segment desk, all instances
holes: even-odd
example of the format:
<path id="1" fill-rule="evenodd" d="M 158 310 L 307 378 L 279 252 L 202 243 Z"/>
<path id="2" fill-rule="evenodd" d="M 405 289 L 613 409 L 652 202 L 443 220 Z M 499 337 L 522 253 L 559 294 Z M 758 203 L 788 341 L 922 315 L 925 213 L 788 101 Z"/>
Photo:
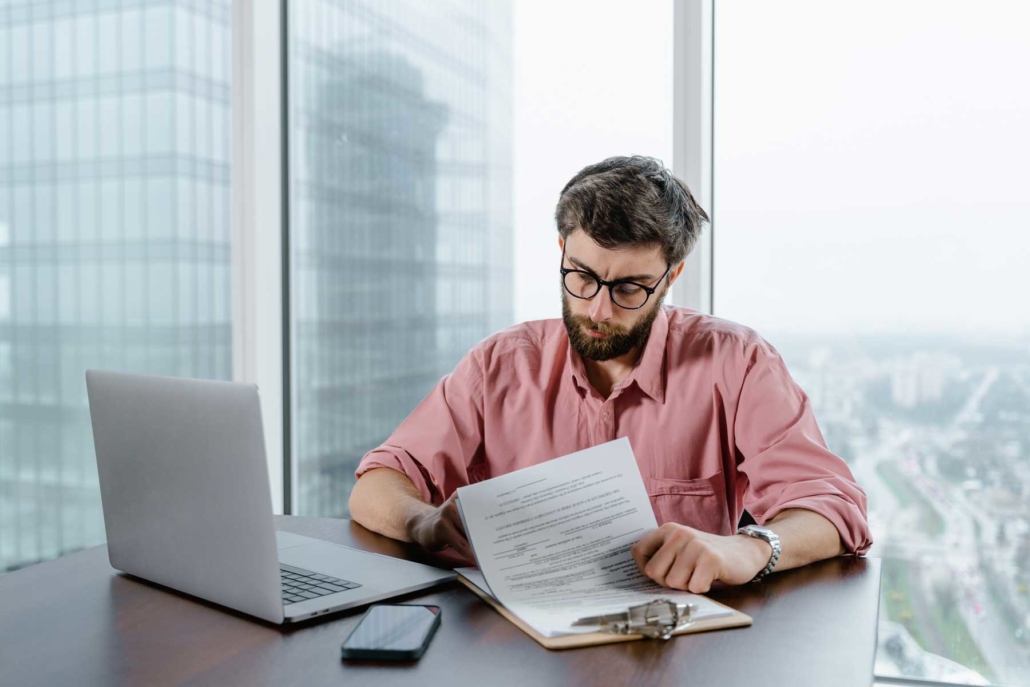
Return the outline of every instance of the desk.
<path id="1" fill-rule="evenodd" d="M 7 685 L 167 685 L 184 683 L 212 685 L 506 685 L 609 684 L 750 685 L 851 685 L 870 687 L 876 639 L 880 573 L 880 560 L 839 558 L 774 575 L 761 584 L 719 589 L 710 596 L 754 617 L 753 627 L 679 637 L 668 642 L 642 641 L 558 652 L 545 650 L 457 583 L 402 598 L 402 602 L 436 604 L 443 608 L 442 625 L 420 662 L 404 666 L 345 664 L 339 659 L 339 647 L 362 613 L 358 610 L 285 630 L 116 572 L 109 565 L 106 547 L 102 545 L 0 577 L 0 683 Z M 430 562 L 429 556 L 410 546 L 382 537 L 346 520 L 276 516 L 276 528 L 397 557 Z"/>

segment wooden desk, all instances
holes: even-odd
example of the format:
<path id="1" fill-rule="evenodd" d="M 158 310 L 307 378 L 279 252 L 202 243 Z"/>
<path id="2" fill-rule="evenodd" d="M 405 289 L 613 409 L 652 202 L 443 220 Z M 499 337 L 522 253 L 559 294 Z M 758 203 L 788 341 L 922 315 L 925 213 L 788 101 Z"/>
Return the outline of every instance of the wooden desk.
<path id="1" fill-rule="evenodd" d="M 543 649 L 457 583 L 401 599 L 405 602 L 436 604 L 443 608 L 442 625 L 422 660 L 409 666 L 345 664 L 339 658 L 339 647 L 360 616 L 360 610 L 286 630 L 116 572 L 110 565 L 103 545 L 0 577 L 0 683 L 7 685 L 358 685 L 632 685 L 823 685 L 868 687 L 872 683 L 881 563 L 875 559 L 837 559 L 778 574 L 757 585 L 720 589 L 711 596 L 754 617 L 753 627 L 680 637 L 668 642 L 643 641 L 558 652 Z M 426 562 L 428 557 L 411 547 L 376 535 L 347 520 L 276 516 L 276 528 L 380 553 Z"/>

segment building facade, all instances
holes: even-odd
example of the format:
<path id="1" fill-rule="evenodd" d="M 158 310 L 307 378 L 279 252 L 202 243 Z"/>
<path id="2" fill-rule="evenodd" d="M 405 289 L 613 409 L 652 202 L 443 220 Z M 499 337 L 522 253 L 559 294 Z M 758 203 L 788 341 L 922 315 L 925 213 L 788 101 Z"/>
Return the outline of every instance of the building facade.
<path id="1" fill-rule="evenodd" d="M 512 163 L 512 9 L 509 2 L 375 2 L 318 0 L 291 4 L 289 38 L 290 225 L 292 290 L 292 456 L 295 514 L 345 517 L 354 471 L 362 455 L 382 442 L 466 351 L 486 335 L 513 323 Z"/>
<path id="2" fill-rule="evenodd" d="M 144 3 L 10 3 L 0 10 L 0 572 L 104 542 L 105 536 L 83 371 L 94 368 L 225 379 L 231 378 L 230 245 L 230 143 L 231 7 L 229 1 L 164 0 Z"/>

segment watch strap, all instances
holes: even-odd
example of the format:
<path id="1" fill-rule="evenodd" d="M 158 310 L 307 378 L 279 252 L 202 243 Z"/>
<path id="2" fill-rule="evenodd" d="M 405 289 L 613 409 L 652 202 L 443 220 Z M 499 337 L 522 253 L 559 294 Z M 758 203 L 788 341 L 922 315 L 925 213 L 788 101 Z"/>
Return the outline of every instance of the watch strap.
<path id="1" fill-rule="evenodd" d="M 759 581 L 772 572 L 776 565 L 780 556 L 781 547 L 778 535 L 766 528 L 756 529 L 749 525 L 738 529 L 737 533 L 764 540 L 769 543 L 772 548 L 772 554 L 769 561 L 765 567 L 749 581 L 753 583 Z"/>

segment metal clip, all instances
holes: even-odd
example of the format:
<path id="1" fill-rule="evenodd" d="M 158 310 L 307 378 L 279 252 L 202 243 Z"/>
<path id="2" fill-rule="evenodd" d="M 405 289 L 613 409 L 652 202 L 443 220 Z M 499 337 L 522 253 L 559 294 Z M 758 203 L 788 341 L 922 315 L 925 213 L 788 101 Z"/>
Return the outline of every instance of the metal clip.
<path id="1" fill-rule="evenodd" d="M 640 634 L 650 638 L 668 640 L 674 632 L 693 624 L 693 614 L 698 610 L 696 604 L 678 604 L 668 599 L 660 599 L 629 607 L 626 612 L 587 617 L 577 620 L 573 625 L 599 625 L 603 632 L 626 635 L 631 634 Z"/>

